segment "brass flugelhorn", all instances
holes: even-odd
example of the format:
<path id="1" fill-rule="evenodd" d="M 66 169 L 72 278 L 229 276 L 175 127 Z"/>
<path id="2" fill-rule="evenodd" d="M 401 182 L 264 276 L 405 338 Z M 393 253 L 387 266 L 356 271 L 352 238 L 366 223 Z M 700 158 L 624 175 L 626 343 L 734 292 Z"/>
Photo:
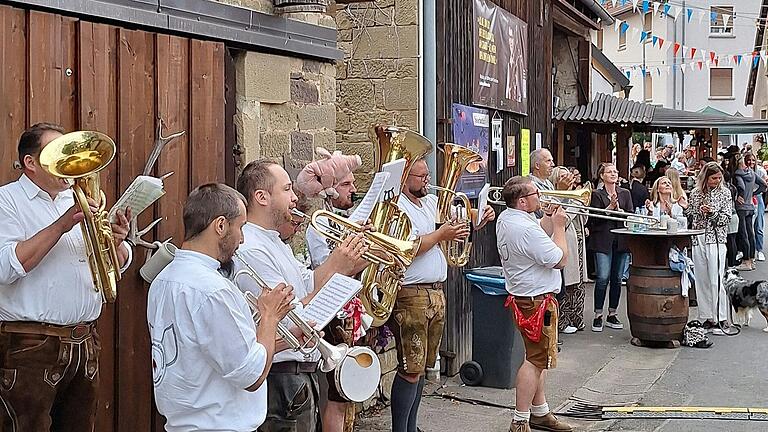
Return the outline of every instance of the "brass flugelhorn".
<path id="1" fill-rule="evenodd" d="M 346 356 L 349 346 L 343 343 L 335 346 L 324 340 L 319 333 L 294 311 L 290 310 L 286 316 L 300 331 L 306 337 L 306 341 L 302 342 L 286 327 L 282 324 L 278 324 L 276 333 L 295 351 L 307 356 L 316 351 L 320 353 L 322 360 L 321 371 L 329 372 L 335 369 Z M 260 277 L 249 263 L 236 252 L 234 256 L 244 267 L 232 276 L 232 281 L 236 283 L 238 277 L 243 276 L 249 277 L 258 285 L 261 290 L 272 290 L 265 281 Z M 258 311 L 258 297 L 250 291 L 245 291 L 244 295 L 251 309 L 254 322 L 258 325 L 261 317 Z"/>
<path id="2" fill-rule="evenodd" d="M 100 188 L 100 172 L 110 164 L 116 154 L 116 146 L 113 140 L 106 135 L 96 131 L 79 131 L 63 135 L 49 142 L 41 151 L 39 158 L 41 166 L 52 175 L 58 178 L 67 179 L 71 186 L 76 204 L 84 213 L 84 220 L 80 223 L 81 227 L 94 289 L 101 292 L 105 301 L 112 304 L 117 298 L 117 283 L 120 279 L 119 261 L 106 206 L 106 196 Z M 95 202 L 99 209 L 92 214 L 88 202 L 89 197 Z"/>
<path id="3" fill-rule="evenodd" d="M 420 244 L 420 240 L 413 241 L 401 240 L 379 232 L 366 230 L 359 224 L 326 210 L 316 210 L 310 218 L 306 214 L 295 209 L 291 209 L 292 214 L 303 218 L 309 218 L 311 226 L 320 234 L 338 245 L 349 235 L 363 233 L 365 241 L 369 249 L 362 257 L 373 264 L 387 267 L 397 265 L 409 266 L 415 257 Z M 324 217 L 326 221 L 319 220 Z"/>

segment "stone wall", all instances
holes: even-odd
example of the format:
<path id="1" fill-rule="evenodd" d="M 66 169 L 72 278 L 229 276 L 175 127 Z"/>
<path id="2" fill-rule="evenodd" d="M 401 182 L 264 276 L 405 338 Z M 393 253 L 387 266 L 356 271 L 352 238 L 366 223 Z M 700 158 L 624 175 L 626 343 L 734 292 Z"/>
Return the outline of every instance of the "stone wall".
<path id="1" fill-rule="evenodd" d="M 343 152 L 360 154 L 365 162 L 362 171 L 371 171 L 373 167 L 373 148 L 366 133 L 373 124 L 392 124 L 418 130 L 419 86 L 419 49 L 418 0 L 376 0 L 346 5 L 337 5 L 335 10 L 339 47 L 345 54 L 343 61 L 337 63 L 337 119 L 336 132 L 337 148 Z M 364 187 L 370 176 L 359 176 Z"/>

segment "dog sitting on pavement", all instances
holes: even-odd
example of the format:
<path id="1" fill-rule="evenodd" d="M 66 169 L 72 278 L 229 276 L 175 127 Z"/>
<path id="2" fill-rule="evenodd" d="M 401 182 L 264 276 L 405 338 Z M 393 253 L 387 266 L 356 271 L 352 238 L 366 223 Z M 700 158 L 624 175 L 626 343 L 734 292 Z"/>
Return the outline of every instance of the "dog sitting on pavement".
<path id="1" fill-rule="evenodd" d="M 749 281 L 740 276 L 739 271 L 734 268 L 728 268 L 725 273 L 724 286 L 734 312 L 733 320 L 735 324 L 746 325 L 748 326 L 754 309 L 758 309 L 768 322 L 768 282 L 763 280 L 757 281 Z M 762 330 L 768 333 L 768 326 Z"/>

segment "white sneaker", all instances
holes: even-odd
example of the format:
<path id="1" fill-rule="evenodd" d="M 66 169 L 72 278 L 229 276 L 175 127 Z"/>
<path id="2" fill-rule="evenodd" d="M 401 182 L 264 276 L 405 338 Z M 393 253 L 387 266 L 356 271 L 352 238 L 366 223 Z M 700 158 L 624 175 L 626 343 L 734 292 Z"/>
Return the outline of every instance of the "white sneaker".
<path id="1" fill-rule="evenodd" d="M 757 260 L 760 261 L 765 261 L 765 256 L 763 252 L 762 251 L 758 251 L 757 254 Z"/>
<path id="2" fill-rule="evenodd" d="M 722 329 L 718 328 L 720 327 L 716 327 L 712 329 L 711 334 L 713 335 L 720 336 L 724 336 L 725 334 Z"/>
<path id="3" fill-rule="evenodd" d="M 736 256 L 736 261 L 740 261 L 743 257 L 743 253 L 739 251 Z"/>
<path id="4" fill-rule="evenodd" d="M 560 332 L 560 333 L 565 334 L 572 334 L 577 332 L 578 330 L 576 327 L 572 326 L 569 325 Z"/>

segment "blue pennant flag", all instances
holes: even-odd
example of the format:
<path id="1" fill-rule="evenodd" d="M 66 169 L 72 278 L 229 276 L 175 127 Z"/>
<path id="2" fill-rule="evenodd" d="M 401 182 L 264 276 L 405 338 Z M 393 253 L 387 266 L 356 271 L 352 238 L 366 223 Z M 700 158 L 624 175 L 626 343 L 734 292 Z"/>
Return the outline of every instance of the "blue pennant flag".
<path id="1" fill-rule="evenodd" d="M 641 43 L 642 43 L 647 39 L 648 35 L 648 33 L 644 31 L 642 33 L 641 31 L 640 42 Z"/>
<path id="2" fill-rule="evenodd" d="M 740 65 L 741 62 L 743 57 L 742 55 L 738 55 L 737 58 L 737 65 Z"/>
<path id="3" fill-rule="evenodd" d="M 716 23 L 717 19 L 717 12 L 713 12 L 715 11 L 711 12 L 710 17 L 712 23 Z"/>
<path id="4" fill-rule="evenodd" d="M 687 16 L 688 22 L 690 22 L 692 17 L 693 11 L 691 8 L 687 8 L 686 13 L 687 11 Z"/>
<path id="5" fill-rule="evenodd" d="M 631 79 L 631 70 L 626 70 L 625 73 L 628 79 Z"/>
<path id="6" fill-rule="evenodd" d="M 649 10 L 649 1 L 647 0 L 643 0 L 642 7 L 642 9 L 643 13 L 647 13 Z"/>
<path id="7" fill-rule="evenodd" d="M 625 22 L 622 22 L 620 28 L 620 33 L 626 33 L 629 27 L 629 24 Z"/>
<path id="8" fill-rule="evenodd" d="M 760 57 L 758 56 L 754 56 L 753 63 L 752 67 L 755 68 L 759 65 Z"/>
<path id="9" fill-rule="evenodd" d="M 663 11 L 665 16 L 668 16 L 670 11 L 671 7 L 669 4 L 665 4 L 664 7 Z"/>
<path id="10" fill-rule="evenodd" d="M 658 40 L 658 37 L 654 35 L 653 37 L 652 35 L 652 46 L 655 46 Z"/>

